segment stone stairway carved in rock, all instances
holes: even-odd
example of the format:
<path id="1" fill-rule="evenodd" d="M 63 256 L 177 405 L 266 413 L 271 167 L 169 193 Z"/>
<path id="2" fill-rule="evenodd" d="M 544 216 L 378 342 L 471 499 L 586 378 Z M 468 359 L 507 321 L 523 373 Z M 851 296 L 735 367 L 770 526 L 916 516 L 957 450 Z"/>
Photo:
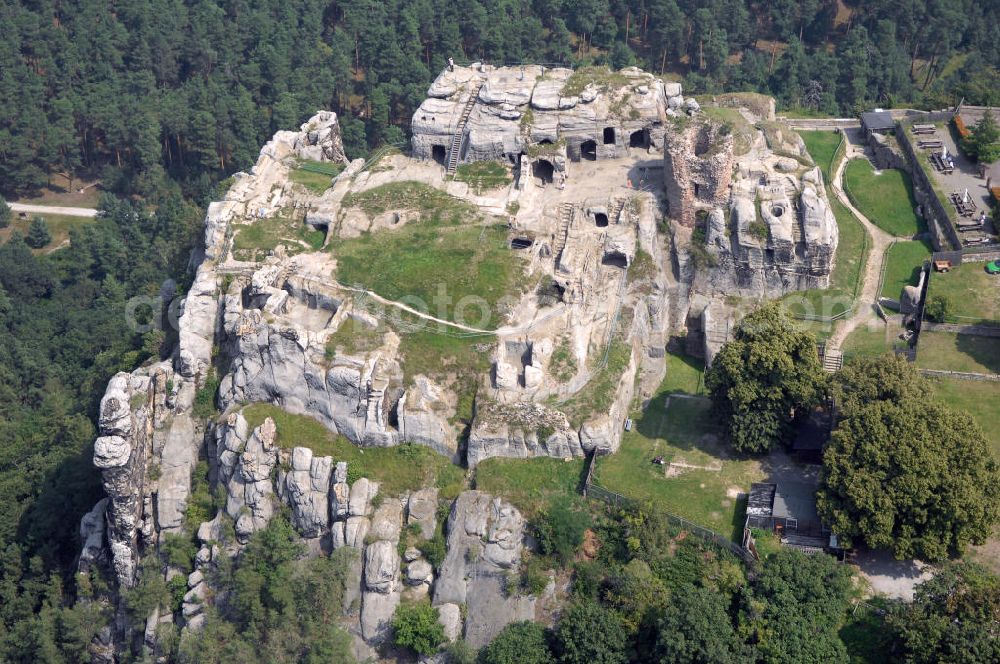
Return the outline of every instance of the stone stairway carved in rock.
<path id="1" fill-rule="evenodd" d="M 448 156 L 447 171 L 447 175 L 452 175 L 456 172 L 464 139 L 466 126 L 468 119 L 477 100 L 479 92 L 482 87 L 484 82 L 480 82 L 472 92 L 460 116 L 457 128 L 452 140 Z"/>
<path id="2" fill-rule="evenodd" d="M 556 233 L 553 250 L 553 256 L 557 262 L 561 252 L 565 246 L 570 225 L 572 221 L 573 213 L 573 205 L 569 203 L 564 203 L 560 205 L 559 218 L 559 227 Z"/>
<path id="3" fill-rule="evenodd" d="M 796 244 L 802 243 L 804 240 L 804 234 L 803 225 L 801 221 L 795 220 L 792 225 L 792 231 L 793 243 Z"/>

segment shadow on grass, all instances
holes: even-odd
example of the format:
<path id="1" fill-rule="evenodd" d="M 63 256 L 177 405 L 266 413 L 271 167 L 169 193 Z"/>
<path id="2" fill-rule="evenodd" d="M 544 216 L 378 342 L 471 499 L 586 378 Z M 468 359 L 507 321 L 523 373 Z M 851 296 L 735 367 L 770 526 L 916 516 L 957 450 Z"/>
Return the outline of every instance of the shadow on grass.
<path id="1" fill-rule="evenodd" d="M 649 440 L 666 439 L 672 446 L 686 450 L 698 450 L 714 456 L 720 455 L 723 431 L 714 412 L 714 405 L 710 398 L 703 396 L 694 396 L 687 393 L 660 391 L 650 399 L 640 416 L 636 418 L 634 425 L 637 432 Z M 669 410 L 666 404 L 669 398 Z"/>
<path id="2" fill-rule="evenodd" d="M 730 536 L 733 541 L 738 543 L 742 542 L 744 528 L 746 520 L 746 511 L 749 498 L 745 495 L 741 495 L 736 501 L 732 520 L 731 524 L 732 528 Z"/>
<path id="3" fill-rule="evenodd" d="M 983 337 L 959 333 L 956 337 L 956 350 L 967 355 L 975 361 L 993 373 L 1000 374 L 1000 338 Z"/>

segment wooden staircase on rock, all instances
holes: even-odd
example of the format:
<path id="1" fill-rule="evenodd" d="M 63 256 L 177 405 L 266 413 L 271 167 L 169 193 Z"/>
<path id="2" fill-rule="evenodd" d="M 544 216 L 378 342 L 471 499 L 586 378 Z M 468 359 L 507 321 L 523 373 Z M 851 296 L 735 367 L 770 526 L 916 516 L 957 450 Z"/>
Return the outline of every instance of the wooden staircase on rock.
<path id="1" fill-rule="evenodd" d="M 559 220 L 559 227 L 556 233 L 553 250 L 553 257 L 558 261 L 561 252 L 565 246 L 567 240 L 569 227 L 572 221 L 573 213 L 573 205 L 570 203 L 563 203 L 560 205 Z"/>
<path id="2" fill-rule="evenodd" d="M 446 171 L 448 175 L 452 175 L 456 172 L 460 157 L 461 150 L 464 140 L 467 121 L 478 98 L 478 94 L 484 83 L 480 82 L 473 91 L 466 103 L 459 120 L 459 122 L 452 140 L 448 156 L 447 169 Z"/>
<path id="3" fill-rule="evenodd" d="M 822 356 L 822 366 L 825 371 L 832 373 L 839 371 L 843 365 L 843 354 L 841 350 L 826 348 Z"/>

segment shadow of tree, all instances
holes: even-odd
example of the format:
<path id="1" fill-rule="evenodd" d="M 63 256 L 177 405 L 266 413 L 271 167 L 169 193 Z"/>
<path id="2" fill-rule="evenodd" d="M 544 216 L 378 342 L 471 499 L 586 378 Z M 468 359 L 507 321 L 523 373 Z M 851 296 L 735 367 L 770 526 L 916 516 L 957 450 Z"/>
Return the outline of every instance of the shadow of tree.
<path id="1" fill-rule="evenodd" d="M 993 373 L 1000 373 L 1000 338 L 983 337 L 965 334 L 959 334 L 956 338 L 956 350 L 967 355 L 975 361 Z"/>

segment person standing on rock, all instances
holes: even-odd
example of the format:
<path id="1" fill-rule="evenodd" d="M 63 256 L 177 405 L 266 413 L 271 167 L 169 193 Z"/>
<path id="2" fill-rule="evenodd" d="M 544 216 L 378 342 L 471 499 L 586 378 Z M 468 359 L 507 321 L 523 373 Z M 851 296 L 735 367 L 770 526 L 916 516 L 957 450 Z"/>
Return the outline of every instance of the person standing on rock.
<path id="1" fill-rule="evenodd" d="M 455 65 L 453 57 L 449 57 L 448 62 L 449 67 L 449 71 L 454 72 Z"/>

